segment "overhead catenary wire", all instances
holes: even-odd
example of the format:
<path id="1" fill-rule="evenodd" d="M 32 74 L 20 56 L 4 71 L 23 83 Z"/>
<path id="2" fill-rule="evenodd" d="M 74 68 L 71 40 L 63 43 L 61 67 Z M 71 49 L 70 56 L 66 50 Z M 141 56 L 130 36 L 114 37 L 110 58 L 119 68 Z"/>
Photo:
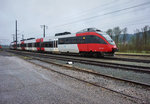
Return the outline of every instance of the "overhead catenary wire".
<path id="1" fill-rule="evenodd" d="M 53 27 L 59 27 L 71 24 L 76 23 L 82 21 L 84 21 L 92 19 L 103 16 L 116 13 L 124 11 L 135 8 L 140 7 L 145 5 L 149 5 L 150 3 L 150 2 L 146 2 L 144 3 L 143 3 L 136 5 L 128 7 L 121 9 L 116 10 L 111 12 L 109 12 L 102 14 L 94 16 L 89 17 L 82 19 L 81 19 L 74 21 L 64 24 L 56 26 Z"/>
<path id="2" fill-rule="evenodd" d="M 86 16 L 89 15 L 91 14 L 89 13 L 94 13 L 95 11 L 95 13 L 107 10 L 112 10 L 113 7 L 114 9 L 113 5 L 114 7 L 114 3 L 116 0 L 113 1 L 108 3 L 106 3 L 102 5 L 97 6 L 93 8 L 82 11 L 74 15 L 76 16 L 74 18 L 73 15 L 71 16 L 72 15 L 68 16 L 72 18 L 62 17 L 63 19 L 59 22 L 63 21 L 67 20 L 67 21 L 71 20 L 72 22 L 72 19 L 76 19 L 81 17 L 81 18 Z M 121 4 L 118 2 L 115 3 L 115 5 L 121 5 L 126 4 L 127 5 L 131 4 L 131 1 L 127 1 L 125 2 L 121 2 Z M 102 11 L 99 11 L 100 10 Z"/>
<path id="3" fill-rule="evenodd" d="M 96 6 L 96 7 L 85 10 L 79 12 L 79 13 L 68 16 L 71 17 L 75 15 L 79 16 L 78 17 L 82 15 L 85 15 L 91 11 L 93 12 L 93 10 L 98 9 L 100 6 L 100 8 L 103 7 L 107 6 L 114 3 L 115 1 L 116 0 L 112 0 L 111 2 L 100 5 Z"/>
<path id="4" fill-rule="evenodd" d="M 79 13 L 82 13 L 82 14 L 77 14 L 77 17 L 73 17 L 73 19 L 74 19 L 78 18 L 82 16 L 82 17 L 88 15 L 89 15 L 90 12 L 94 13 L 93 12 L 99 12 L 98 9 L 99 10 L 100 9 L 101 10 L 100 13 L 101 11 L 110 10 L 113 8 L 114 4 L 112 3 L 108 3 L 112 5 L 109 5 L 109 8 L 108 5 L 103 5 L 100 7 L 98 6 L 94 8 L 88 10 L 84 12 L 83 10 L 83 13 L 81 12 Z M 128 4 L 132 2 L 130 1 L 131 2 L 128 1 L 127 2 L 123 2 L 123 3 L 117 5 L 119 5 Z M 117 3 L 118 3 L 118 2 L 117 1 Z M 106 8 L 105 9 L 105 7 L 106 7 Z M 95 11 L 95 10 L 96 10 L 97 11 Z"/>

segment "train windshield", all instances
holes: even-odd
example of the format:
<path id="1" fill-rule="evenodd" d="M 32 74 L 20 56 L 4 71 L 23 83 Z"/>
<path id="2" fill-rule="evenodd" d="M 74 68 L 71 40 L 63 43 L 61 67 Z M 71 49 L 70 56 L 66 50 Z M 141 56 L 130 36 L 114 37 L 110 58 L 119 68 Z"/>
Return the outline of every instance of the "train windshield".
<path id="1" fill-rule="evenodd" d="M 101 34 L 110 44 L 115 45 L 115 43 L 108 34 L 104 33 L 101 33 Z"/>

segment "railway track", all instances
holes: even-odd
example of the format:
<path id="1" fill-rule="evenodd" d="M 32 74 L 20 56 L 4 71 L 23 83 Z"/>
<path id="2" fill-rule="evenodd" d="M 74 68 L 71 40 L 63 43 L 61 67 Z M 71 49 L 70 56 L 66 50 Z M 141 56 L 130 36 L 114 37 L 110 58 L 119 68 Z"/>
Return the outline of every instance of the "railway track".
<path id="1" fill-rule="evenodd" d="M 124 58 L 118 57 L 120 58 L 116 57 L 106 57 L 102 59 L 111 60 L 109 59 L 114 60 L 126 61 L 133 62 L 146 63 L 150 63 L 150 60 L 139 59 L 129 58 Z"/>
<path id="2" fill-rule="evenodd" d="M 92 74 L 97 76 L 101 76 L 109 78 L 116 80 L 117 80 L 133 84 L 142 86 L 143 88 L 143 86 L 149 88 L 150 86 L 150 85 L 138 82 L 127 80 L 119 78 L 118 78 L 111 76 L 101 74 L 96 72 L 90 71 L 79 69 L 78 68 L 75 70 L 79 71 Z M 141 100 L 139 101 L 145 102 L 141 99 L 130 95 L 125 94 L 121 92 L 119 92 L 115 90 L 110 89 L 106 87 L 102 86 L 98 84 L 86 81 L 79 78 L 74 77 L 64 73 L 53 70 L 51 70 L 60 74 L 62 74 L 69 77 L 79 80 L 83 82 L 91 84 L 95 86 L 100 87 L 113 92 L 118 93 L 125 96 L 136 100 Z M 41 61 L 47 63 L 59 65 L 61 66 L 62 65 L 58 64 L 52 62 L 47 59 L 51 58 L 46 55 L 44 55 L 44 56 L 37 53 L 38 54 L 33 53 L 35 54 L 26 54 L 19 52 L 13 52 L 22 56 L 23 55 L 28 57 L 32 57 L 30 58 Z M 37 64 L 35 65 L 37 65 L 47 69 L 48 68 Z M 59 59 L 61 59 L 60 57 Z M 33 64 L 35 64 L 34 62 Z"/>
<path id="3" fill-rule="evenodd" d="M 21 55 L 34 58 L 41 61 L 50 62 L 48 61 L 44 61 L 50 59 L 60 60 L 67 61 L 71 61 L 84 64 L 93 65 L 107 67 L 117 68 L 126 70 L 139 72 L 150 73 L 150 67 L 137 66 L 131 65 L 125 65 L 113 63 L 101 62 L 94 61 L 81 59 L 74 59 L 65 57 L 65 58 L 61 56 L 62 57 L 55 55 L 57 56 L 53 56 L 45 54 L 37 53 L 27 52 L 28 54 L 25 54 L 26 52 L 18 51 L 20 52 L 16 51 L 11 51 L 11 52 Z M 132 81 L 132 83 L 133 83 L 144 86 L 149 87 L 150 87 L 150 85 L 149 84 L 141 83 L 134 81 Z M 125 81 L 127 82 L 131 82 L 130 80 L 127 80 L 119 78 L 119 80 Z M 114 78 L 116 77 L 111 76 L 107 76 L 110 77 Z M 41 60 L 41 58 L 44 58 L 44 60 Z M 104 75 L 106 76 L 108 75 Z M 118 79 L 117 77 L 116 79 Z M 102 77 L 102 74 L 101 75 Z"/>
<path id="4" fill-rule="evenodd" d="M 126 56 L 133 56 L 146 57 L 150 57 L 150 55 L 146 55 L 138 54 L 121 54 L 123 53 L 119 54 L 117 53 L 114 55 Z"/>
<path id="5" fill-rule="evenodd" d="M 37 53 L 30 52 L 16 51 L 10 51 L 12 52 L 21 53 L 21 52 L 25 54 L 29 54 L 33 56 L 37 56 L 38 54 L 38 56 L 47 58 L 59 60 L 66 61 L 71 61 L 80 63 L 84 64 L 97 65 L 95 66 L 107 67 L 116 68 L 125 70 L 139 72 L 146 73 L 150 73 L 150 67 L 146 66 L 139 66 L 133 65 L 123 64 L 108 62 L 99 61 L 95 61 L 91 59 L 76 57 L 67 57 L 60 55 L 45 54 Z"/>
<path id="6" fill-rule="evenodd" d="M 141 59 L 137 58 L 139 59 L 135 58 L 137 59 L 132 58 L 128 58 L 116 57 L 119 56 L 129 56 L 127 55 L 129 54 L 122 54 L 124 55 L 120 54 L 115 54 L 117 55 L 113 57 L 109 56 L 105 56 L 104 58 L 102 57 L 99 59 L 107 60 L 111 60 L 124 61 L 133 62 L 146 63 L 150 63 L 150 59 Z M 72 54 L 66 54 L 68 55 L 64 54 L 63 54 L 63 56 L 67 56 L 68 58 L 68 56 L 77 57 L 82 57 L 80 55 Z M 139 56 L 150 57 L 150 55 L 136 55 L 136 56 Z M 62 56 L 62 55 L 58 54 L 52 54 L 48 53 L 48 55 L 53 55 L 57 56 L 55 55 Z M 87 56 L 87 58 L 92 58 L 89 56 Z M 100 58 L 96 58 L 92 57 L 94 59 L 98 59 Z M 135 56 L 135 55 L 129 55 L 130 56 Z M 8 50 L 7 49 L 7 51 L 8 51 Z M 27 52 L 27 51 L 26 50 L 26 52 Z M 46 54 L 46 53 L 45 52 L 45 54 Z M 85 57 L 84 56 L 84 58 L 85 58 Z"/>

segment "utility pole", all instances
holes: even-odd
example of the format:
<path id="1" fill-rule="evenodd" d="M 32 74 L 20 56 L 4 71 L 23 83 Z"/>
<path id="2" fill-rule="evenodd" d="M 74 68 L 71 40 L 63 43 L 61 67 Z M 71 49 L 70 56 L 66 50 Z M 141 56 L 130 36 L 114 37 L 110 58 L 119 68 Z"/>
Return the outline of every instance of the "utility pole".
<path id="1" fill-rule="evenodd" d="M 22 40 L 24 40 L 24 35 L 22 33 Z"/>
<path id="2" fill-rule="evenodd" d="M 49 27 L 45 25 L 41 25 L 41 28 L 43 28 L 43 37 L 45 37 L 45 29 L 47 29 Z"/>
<path id="3" fill-rule="evenodd" d="M 15 24 L 16 32 L 16 49 L 17 47 L 17 19 Z"/>

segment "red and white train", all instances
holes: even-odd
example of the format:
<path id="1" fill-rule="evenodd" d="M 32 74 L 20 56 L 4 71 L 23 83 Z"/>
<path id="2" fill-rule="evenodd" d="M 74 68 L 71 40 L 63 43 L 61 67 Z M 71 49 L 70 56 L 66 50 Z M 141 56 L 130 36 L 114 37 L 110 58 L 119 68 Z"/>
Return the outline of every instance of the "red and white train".
<path id="1" fill-rule="evenodd" d="M 16 42 L 12 42 L 10 46 L 11 49 L 25 50 L 32 51 L 42 51 L 54 53 L 65 53 L 67 54 L 74 53 L 82 55 L 92 55 L 97 56 L 114 55 L 115 51 L 119 50 L 118 49 L 115 44 L 115 42 L 111 39 L 109 35 L 95 28 L 88 28 L 73 34 L 72 34 L 69 32 L 60 33 L 54 34 L 56 35 L 52 37 L 38 38 L 39 39 L 32 38 L 18 42 L 16 46 Z"/>

